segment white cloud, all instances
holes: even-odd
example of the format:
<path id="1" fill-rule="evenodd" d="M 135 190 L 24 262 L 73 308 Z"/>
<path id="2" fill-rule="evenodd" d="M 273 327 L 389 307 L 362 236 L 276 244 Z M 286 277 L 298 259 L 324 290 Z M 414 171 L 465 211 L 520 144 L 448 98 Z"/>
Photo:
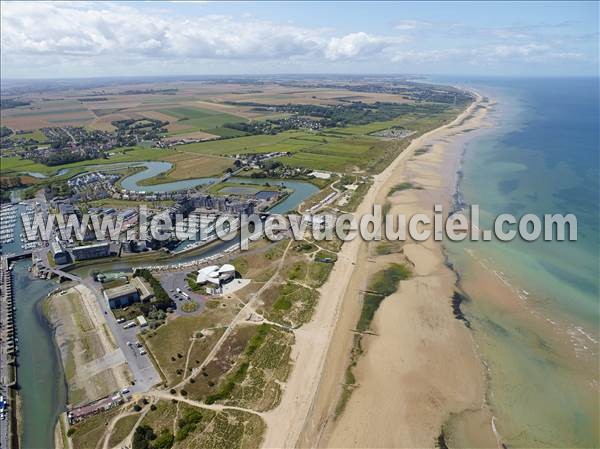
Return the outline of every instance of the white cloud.
<path id="1" fill-rule="evenodd" d="M 254 18 L 235 19 L 227 16 L 206 15 L 187 18 L 142 11 L 116 4 L 87 4 L 87 9 L 80 3 L 10 3 L 2 4 L 2 52 L 9 58 L 15 55 L 70 57 L 96 57 L 109 54 L 114 57 L 144 57 L 158 59 L 189 58 L 196 59 L 281 59 L 299 57 L 324 57 L 329 60 L 372 56 L 387 46 L 399 42 L 391 38 L 372 36 L 364 32 L 352 33 L 339 37 L 329 35 L 323 30 L 258 20 Z"/>
<path id="2" fill-rule="evenodd" d="M 264 20 L 245 12 L 234 16 L 210 14 L 211 4 L 182 9 L 162 3 L 157 7 L 150 3 L 144 6 L 104 2 L 38 2 L 2 2 L 0 51 L 2 76 L 72 76 L 83 73 L 87 76 L 104 74 L 173 73 L 245 73 L 284 70 L 299 68 L 309 71 L 394 69 L 393 63 L 403 64 L 405 71 L 412 62 L 416 71 L 428 63 L 436 63 L 434 69 L 446 62 L 460 66 L 464 64 L 491 64 L 498 61 L 519 63 L 586 59 L 586 42 L 597 40 L 597 34 L 568 36 L 560 32 L 565 25 L 511 26 L 483 27 L 461 23 L 428 22 L 420 20 L 400 20 L 378 28 L 365 17 L 365 30 L 340 30 Z"/>
<path id="3" fill-rule="evenodd" d="M 402 31 L 409 31 L 419 29 L 425 29 L 430 28 L 435 25 L 430 22 L 421 21 L 415 20 L 400 20 L 395 24 L 395 29 Z"/>
<path id="4" fill-rule="evenodd" d="M 330 60 L 334 60 L 370 56 L 388 47 L 402 43 L 405 40 L 401 38 L 394 38 L 369 35 L 363 32 L 357 32 L 348 34 L 340 38 L 331 38 L 325 49 L 325 57 Z"/>

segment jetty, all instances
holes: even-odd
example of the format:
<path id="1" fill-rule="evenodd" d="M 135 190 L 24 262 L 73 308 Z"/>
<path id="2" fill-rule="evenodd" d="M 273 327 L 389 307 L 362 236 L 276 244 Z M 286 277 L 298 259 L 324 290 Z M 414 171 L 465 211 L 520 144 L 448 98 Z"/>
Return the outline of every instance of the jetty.
<path id="1" fill-rule="evenodd" d="M 7 448 L 16 447 L 18 438 L 17 425 L 16 401 L 17 371 L 18 342 L 17 331 L 15 325 L 15 310 L 12 269 L 8 258 L 3 255 L 0 260 L 0 393 L 2 397 L 0 413 L 2 417 L 0 424 L 0 447 Z"/>

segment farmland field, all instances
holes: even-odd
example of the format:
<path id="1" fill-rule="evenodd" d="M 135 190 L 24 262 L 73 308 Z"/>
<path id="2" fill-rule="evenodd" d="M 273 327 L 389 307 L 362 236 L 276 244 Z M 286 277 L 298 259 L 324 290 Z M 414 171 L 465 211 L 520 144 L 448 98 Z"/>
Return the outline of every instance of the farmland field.
<path id="1" fill-rule="evenodd" d="M 42 99 L 35 91 L 22 96 L 23 100 L 31 101 L 31 105 L 2 110 L 2 125 L 18 130 L 35 130 L 43 127 L 73 125 L 113 131 L 112 121 L 147 117 L 169 122 L 168 129 L 169 133 L 212 130 L 218 129 L 217 134 L 225 137 L 240 136 L 239 132 L 221 127 L 224 123 L 287 117 L 285 113 L 265 110 L 257 111 L 249 104 L 277 104 L 282 105 L 290 103 L 303 104 L 337 105 L 355 101 L 370 103 L 385 101 L 400 103 L 408 101 L 401 95 L 366 92 L 351 92 L 347 90 L 313 87 L 308 89 L 267 83 L 259 86 L 240 84 L 189 82 L 184 85 L 169 82 L 159 83 L 136 84 L 135 88 L 139 93 L 134 95 L 130 94 L 132 87 L 125 84 L 108 86 L 102 90 L 102 101 L 98 101 L 98 93 L 92 89 L 77 89 L 45 93 Z M 159 91 L 169 89 L 173 91 L 167 94 Z"/>
<path id="2" fill-rule="evenodd" d="M 162 149 L 142 148 L 114 150 L 110 158 L 79 162 L 52 167 L 12 157 L 1 159 L 3 173 L 40 172 L 47 175 L 64 168 L 69 168 L 108 163 L 153 160 L 172 162 L 176 165 L 174 170 L 149 183 L 157 183 L 215 175 L 232 166 L 232 157 L 238 154 L 282 152 L 289 152 L 292 156 L 284 156 L 274 159 L 284 164 L 293 167 L 341 172 L 346 172 L 364 169 L 377 171 L 382 167 L 382 160 L 388 160 L 397 152 L 398 142 L 385 142 L 367 134 L 394 126 L 404 126 L 420 133 L 439 125 L 446 117 L 446 113 L 432 118 L 426 118 L 409 116 L 389 121 L 342 128 L 335 128 L 318 133 L 305 131 L 287 131 L 274 135 L 255 135 L 180 145 L 170 150 Z M 203 111 L 193 111 L 196 118 L 184 121 L 183 124 L 193 120 L 216 123 L 225 114 L 211 114 L 203 115 Z M 183 114 L 187 109 L 181 110 L 168 110 L 170 114 Z M 201 158 L 194 160 L 197 156 L 221 156 L 221 158 Z M 215 128 L 211 132 L 218 132 L 222 128 Z M 236 134 L 235 130 L 228 130 Z"/>
<path id="3" fill-rule="evenodd" d="M 33 138 L 40 142 L 45 140 L 40 127 L 73 125 L 114 132 L 116 120 L 159 120 L 166 123 L 167 136 L 161 136 L 165 145 L 178 145 L 169 150 L 148 148 L 148 141 L 138 141 L 137 147 L 127 150 L 122 148 L 112 149 L 108 158 L 83 161 L 50 167 L 16 157 L 11 153 L 0 160 L 3 175 L 33 172 L 51 175 L 64 168 L 71 168 L 68 177 L 85 170 L 87 166 L 119 162 L 148 161 L 154 160 L 171 162 L 175 165 L 171 171 L 146 182 L 151 184 L 215 175 L 232 166 L 232 158 L 240 154 L 254 154 L 280 152 L 290 154 L 272 160 L 288 167 L 346 173 L 355 172 L 374 173 L 379 171 L 401 151 L 410 139 L 387 141 L 373 136 L 376 132 L 393 127 L 401 127 L 419 134 L 438 126 L 455 113 L 451 107 L 442 112 L 434 112 L 426 106 L 412 109 L 391 120 L 371 122 L 367 124 L 309 130 L 294 129 L 272 134 L 250 134 L 257 131 L 251 127 L 240 130 L 224 127 L 229 123 L 248 123 L 286 118 L 295 115 L 286 111 L 286 105 L 345 106 L 352 102 L 373 103 L 378 102 L 407 103 L 412 101 L 399 94 L 354 91 L 346 88 L 299 87 L 267 82 L 252 84 L 187 82 L 182 84 L 175 83 L 139 84 L 135 86 L 116 85 L 103 88 L 100 101 L 96 91 L 83 89 L 53 92 L 41 98 L 33 92 L 23 96 L 31 104 L 2 111 L 2 124 L 14 130 L 25 130 L 24 138 Z M 186 139 L 206 141 L 179 145 L 175 143 Z M 320 120 L 318 116 L 312 117 L 307 106 L 308 120 Z"/>
<path id="4" fill-rule="evenodd" d="M 141 182 L 140 185 L 151 185 L 201 177 L 206 177 L 219 175 L 229 168 L 233 166 L 233 159 L 214 156 L 197 155 L 186 153 L 177 152 L 170 155 L 165 156 L 160 159 L 169 162 L 173 164 L 173 168 L 169 171 L 147 180 Z"/>
<path id="5" fill-rule="evenodd" d="M 232 139 L 191 144 L 179 146 L 178 149 L 184 151 L 195 152 L 201 154 L 224 155 L 233 155 L 241 153 L 267 153 L 275 151 L 292 151 L 303 145 L 302 141 L 301 143 L 289 138 L 297 136 L 311 135 L 301 131 L 289 131 L 275 135 L 263 135 L 249 136 Z"/>
<path id="6" fill-rule="evenodd" d="M 207 132 L 220 128 L 227 123 L 245 122 L 246 118 L 212 110 L 188 107 L 177 107 L 179 108 L 161 109 L 157 112 L 174 117 L 178 120 L 176 124 L 182 127 L 182 130 L 173 132 L 175 134 L 192 130 L 201 130 Z"/>

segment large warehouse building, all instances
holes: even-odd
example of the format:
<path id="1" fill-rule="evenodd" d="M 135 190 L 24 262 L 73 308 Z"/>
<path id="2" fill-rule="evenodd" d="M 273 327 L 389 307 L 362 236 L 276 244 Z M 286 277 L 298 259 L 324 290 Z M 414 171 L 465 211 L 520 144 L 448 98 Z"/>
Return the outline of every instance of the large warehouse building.
<path id="1" fill-rule="evenodd" d="M 135 302 L 145 302 L 150 300 L 154 295 L 152 290 L 143 279 L 134 276 L 129 283 L 116 287 L 104 290 L 103 294 L 111 309 L 119 308 L 128 306 Z"/>

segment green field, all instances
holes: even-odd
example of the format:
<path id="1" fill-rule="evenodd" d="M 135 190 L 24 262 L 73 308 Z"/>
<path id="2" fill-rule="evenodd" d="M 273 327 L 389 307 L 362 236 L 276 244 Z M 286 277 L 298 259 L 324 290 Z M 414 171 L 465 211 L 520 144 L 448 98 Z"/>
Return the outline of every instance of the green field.
<path id="1" fill-rule="evenodd" d="M 41 143 L 41 142 L 45 142 L 47 139 L 43 132 L 40 130 L 33 130 L 33 131 L 25 133 L 19 134 L 13 134 L 8 138 L 14 141 L 20 139 L 32 139 L 37 141 Z"/>
<path id="2" fill-rule="evenodd" d="M 233 182 L 228 181 L 212 185 L 208 190 L 209 192 L 214 193 L 222 192 L 225 193 L 233 193 L 245 195 L 253 195 L 260 191 L 278 191 L 279 188 L 272 186 L 258 185 L 249 183 L 239 182 Z"/>
<path id="3" fill-rule="evenodd" d="M 325 137 L 302 131 L 287 131 L 276 135 L 257 135 L 217 141 L 212 141 L 179 146 L 178 149 L 183 151 L 211 155 L 230 155 L 252 153 L 289 152 L 293 153 L 291 157 L 286 156 L 276 159 L 286 165 L 297 167 L 313 169 L 321 169 L 333 171 L 345 171 L 357 166 L 365 166 L 368 160 L 382 152 L 373 153 L 374 146 L 380 142 L 377 138 L 352 136 L 340 137 Z"/>
<path id="4" fill-rule="evenodd" d="M 116 149 L 110 158 L 77 162 L 51 167 L 15 157 L 0 158 L 0 167 L 3 175 L 11 175 L 27 172 L 39 172 L 46 175 L 51 175 L 64 168 L 72 169 L 63 179 L 84 170 L 85 166 L 122 162 L 166 160 L 179 152 L 226 156 L 251 153 L 290 152 L 292 156 L 284 156 L 275 160 L 289 166 L 311 169 L 319 169 L 337 172 L 349 172 L 357 168 L 372 173 L 378 173 L 398 155 L 409 143 L 410 139 L 395 141 L 385 141 L 368 135 L 371 133 L 394 126 L 400 126 L 416 131 L 415 137 L 439 126 L 453 117 L 456 111 L 449 110 L 443 113 L 434 115 L 416 114 L 408 114 L 388 122 L 376 122 L 366 125 L 329 129 L 319 133 L 295 130 L 283 132 L 276 135 L 253 135 L 181 145 L 174 150 L 148 148 Z M 183 121 L 206 131 L 233 135 L 237 131 L 220 127 L 225 122 L 240 121 L 240 117 L 213 111 L 191 108 L 174 108 L 160 111 L 175 116 L 190 116 L 189 120 Z"/>
<path id="5" fill-rule="evenodd" d="M 176 134 L 186 133 L 193 129 L 208 132 L 219 130 L 218 134 L 227 137 L 240 135 L 239 132 L 221 127 L 227 123 L 232 123 L 247 122 L 245 118 L 225 113 L 206 109 L 183 107 L 177 107 L 179 108 L 160 109 L 159 112 L 179 118 L 177 124 L 184 126 L 188 129 L 171 133 Z"/>
<path id="6" fill-rule="evenodd" d="M 222 140 L 217 140 L 178 146 L 177 148 L 183 151 L 196 152 L 201 154 L 218 155 L 232 155 L 240 153 L 268 153 L 274 151 L 286 151 L 284 148 L 288 148 L 287 152 L 291 151 L 302 145 L 302 142 L 294 142 L 290 137 L 306 135 L 307 133 L 296 131 L 289 131 L 275 135 L 258 135 Z M 274 149 L 276 144 L 278 149 Z"/>
<path id="7" fill-rule="evenodd" d="M 147 148 L 138 148 L 119 149 L 113 150 L 114 155 L 107 159 L 95 159 L 54 166 L 48 166 L 28 160 L 24 160 L 17 157 L 6 157 L 0 158 L 0 168 L 2 175 L 6 175 L 27 172 L 38 172 L 48 176 L 54 174 L 62 169 L 75 169 L 87 166 L 110 164 L 124 162 L 162 160 L 167 156 L 174 154 L 174 150 Z M 67 177 L 72 176 L 73 170 L 70 171 Z"/>
<path id="8" fill-rule="evenodd" d="M 439 126 L 453 116 L 456 110 L 432 116 L 423 114 L 408 114 L 390 121 L 373 123 L 365 125 L 328 129 L 318 133 L 303 131 L 288 131 L 275 135 L 259 135 L 189 144 L 177 147 L 183 151 L 211 155 L 230 155 L 252 153 L 288 152 L 293 155 L 275 159 L 289 166 L 316 170 L 320 169 L 337 172 L 345 172 L 352 171 L 356 168 L 370 172 L 378 172 L 394 159 L 401 150 L 407 146 L 411 139 L 405 139 L 397 141 L 387 141 L 370 136 L 371 133 L 394 126 L 401 126 L 416 131 L 416 136 Z"/>
<path id="9" fill-rule="evenodd" d="M 6 175 L 11 173 L 32 172 L 49 173 L 57 171 L 55 167 L 48 167 L 44 165 L 28 160 L 21 159 L 17 157 L 2 157 L 0 160 L 0 171 L 2 175 Z"/>
<path id="10" fill-rule="evenodd" d="M 230 128 L 224 127 L 216 127 L 218 128 L 211 129 L 209 133 L 217 135 L 225 138 L 240 137 L 248 135 L 245 132 Z"/>

